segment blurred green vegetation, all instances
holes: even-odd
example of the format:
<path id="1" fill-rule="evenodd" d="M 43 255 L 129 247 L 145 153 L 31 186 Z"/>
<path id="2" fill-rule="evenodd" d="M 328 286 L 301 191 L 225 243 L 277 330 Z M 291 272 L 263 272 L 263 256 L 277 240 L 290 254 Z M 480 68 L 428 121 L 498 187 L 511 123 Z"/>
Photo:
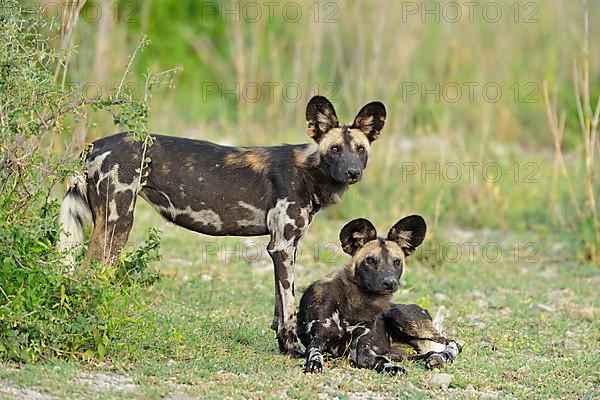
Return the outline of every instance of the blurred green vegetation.
<path id="1" fill-rule="evenodd" d="M 306 142 L 304 114 L 306 101 L 316 93 L 331 97 L 342 121 L 349 122 L 364 103 L 376 99 L 385 102 L 389 114 L 381 140 L 374 144 L 365 181 L 350 190 L 342 203 L 326 212 L 327 217 L 346 220 L 362 214 L 383 223 L 409 212 L 419 212 L 435 226 L 459 226 L 469 229 L 536 229 L 549 232 L 580 230 L 573 220 L 563 177 L 558 171 L 542 93 L 544 81 L 558 100 L 557 111 L 564 114 L 566 129 L 562 145 L 581 204 L 586 201 L 578 182 L 583 175 L 582 142 L 573 86 L 573 61 L 582 57 L 584 9 L 582 2 L 552 1 L 483 1 L 470 8 L 460 2 L 360 1 L 315 2 L 275 3 L 244 1 L 165 0 L 161 1 L 122 0 L 87 2 L 75 33 L 76 54 L 69 67 L 69 81 L 104 93 L 120 79 L 122 69 L 141 36 L 146 33 L 150 43 L 136 60 L 127 83 L 141 95 L 145 74 L 175 67 L 183 67 L 174 80 L 175 88 L 163 90 L 150 106 L 150 131 L 241 145 L 267 145 Z M 80 129 L 80 140 L 65 136 L 66 149 L 77 151 L 86 142 L 115 132 L 107 114 L 89 114 Z M 591 1 L 590 6 L 590 88 L 592 100 L 600 95 L 600 53 L 593 44 L 600 21 L 600 3 Z M 443 172 L 458 163 L 461 178 L 449 181 Z M 501 175 L 497 181 L 486 179 L 485 166 L 491 164 L 489 175 L 499 168 Z M 452 4 L 458 4 L 462 16 L 455 19 Z M 415 164 L 419 167 L 416 174 L 409 173 Z M 438 168 L 437 174 L 420 174 Z"/>
<path id="2" fill-rule="evenodd" d="M 247 137 L 251 141 L 274 142 L 268 134 L 281 130 L 295 132 L 295 140 L 305 140 L 300 129 L 306 100 L 317 90 L 323 94 L 333 94 L 341 113 L 348 118 L 365 101 L 372 98 L 382 99 L 391 111 L 392 134 L 412 137 L 419 130 L 434 134 L 444 127 L 439 124 L 447 118 L 450 125 L 457 124 L 469 138 L 481 132 L 482 123 L 489 123 L 491 138 L 535 145 L 551 143 L 543 128 L 546 124 L 541 101 L 541 84 L 545 79 L 569 105 L 568 122 L 573 131 L 578 127 L 571 87 L 572 60 L 580 54 L 582 33 L 583 9 L 577 2 L 571 9 L 565 1 L 538 2 L 484 1 L 471 11 L 463 5 L 461 18 L 456 23 L 444 17 L 449 1 L 436 2 L 440 13 L 425 14 L 434 7 L 408 1 L 375 3 L 342 1 L 331 3 L 297 2 L 302 17 L 296 22 L 292 11 L 275 1 L 270 18 L 269 7 L 260 2 L 244 1 L 165 0 L 161 1 L 120 0 L 118 9 L 110 2 L 110 60 L 97 53 L 99 31 L 98 2 L 88 2 L 81 21 L 78 56 L 82 63 L 71 71 L 76 82 L 94 81 L 94 69 L 99 64 L 113 73 L 123 67 L 128 51 L 145 32 L 152 43 L 137 60 L 135 66 L 140 83 L 148 69 L 160 70 L 178 66 L 183 67 L 171 107 L 177 108 L 175 124 L 188 127 L 202 120 L 217 121 L 226 128 L 244 123 L 267 125 L 260 138 Z M 297 101 L 286 100 L 280 90 L 275 90 L 275 100 L 263 93 L 252 103 L 253 93 L 243 93 L 244 84 L 257 84 L 264 88 L 266 82 L 297 83 L 303 92 Z M 499 84 L 503 95 L 497 103 L 487 102 L 482 88 L 487 84 Z M 433 90 L 438 83 L 440 102 L 431 94 L 405 94 L 413 83 Z M 443 90 L 456 83 L 464 92 L 457 103 L 444 99 Z M 500 8 L 502 15 L 498 22 L 490 22 L 492 11 L 483 12 L 488 2 Z M 592 30 L 597 24 L 600 5 L 591 2 Z M 219 85 L 219 94 L 203 93 L 203 83 Z M 222 91 L 234 90 L 236 83 L 240 85 L 240 98 Z M 420 9 L 415 15 L 409 14 L 407 6 L 416 4 Z M 474 101 L 467 96 L 469 83 L 474 86 Z M 599 93 L 598 79 L 594 79 L 593 93 Z M 255 8 L 261 15 L 254 23 Z M 600 55 L 593 53 L 596 62 Z"/>

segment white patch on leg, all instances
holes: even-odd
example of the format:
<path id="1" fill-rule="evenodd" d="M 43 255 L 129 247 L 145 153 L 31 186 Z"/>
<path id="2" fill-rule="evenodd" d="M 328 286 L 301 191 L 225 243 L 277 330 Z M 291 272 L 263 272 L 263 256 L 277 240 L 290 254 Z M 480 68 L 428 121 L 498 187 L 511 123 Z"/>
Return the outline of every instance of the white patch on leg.
<path id="1" fill-rule="evenodd" d="M 446 346 L 444 351 L 449 355 L 451 360 L 455 360 L 458 356 L 459 352 L 458 346 L 455 342 L 451 341 Z"/>
<path id="2" fill-rule="evenodd" d="M 104 180 L 108 180 L 108 184 L 113 186 L 113 189 L 109 196 L 114 199 L 114 197 L 117 193 L 126 192 L 131 192 L 131 200 L 128 208 L 128 213 L 133 212 L 135 204 L 136 196 L 141 188 L 139 181 L 139 176 L 135 174 L 131 183 L 121 182 L 119 179 L 119 164 L 115 164 L 105 173 L 101 172 L 101 167 L 105 159 L 112 152 L 108 151 L 90 161 L 87 165 L 88 170 L 90 174 L 94 174 L 98 171 L 99 177 L 96 183 L 96 192 L 100 194 L 100 185 Z M 109 221 L 116 221 L 119 217 L 116 211 L 111 218 L 109 212 Z"/>
<path id="3" fill-rule="evenodd" d="M 308 352 L 306 360 L 304 367 L 304 372 L 321 372 L 324 365 L 324 359 L 322 353 L 316 348 L 311 348 Z"/>
<path id="4" fill-rule="evenodd" d="M 279 286 L 280 294 L 282 301 L 283 315 L 283 319 L 284 323 L 288 323 L 291 319 L 294 314 L 295 305 L 294 302 L 294 297 L 292 291 L 293 279 L 290 283 L 289 289 L 284 289 L 282 283 L 283 282 L 279 282 Z M 289 273 L 288 275 L 288 281 L 289 279 Z"/>
<path id="5" fill-rule="evenodd" d="M 334 324 L 338 331 L 342 332 L 344 331 L 341 325 L 340 319 L 338 310 L 337 312 L 336 310 L 329 318 L 325 319 L 325 322 L 323 323 L 323 327 L 328 328 L 329 328 Z"/>
<path id="6" fill-rule="evenodd" d="M 340 324 L 340 320 L 338 311 L 336 311 L 332 314 L 331 319 L 335 324 L 338 330 L 342 331 L 342 328 Z"/>
<path id="7" fill-rule="evenodd" d="M 351 327 L 352 329 L 348 331 L 351 332 L 358 328 L 362 328 L 365 330 L 359 334 L 356 338 L 353 338 L 350 347 L 350 349 L 348 357 L 350 360 L 356 364 L 358 364 L 358 356 L 357 349 L 359 341 L 362 337 L 370 333 L 370 329 L 366 328 L 360 325 L 356 325 Z M 367 350 L 373 352 L 371 351 L 373 350 L 369 349 Z"/>
<path id="8" fill-rule="evenodd" d="M 284 233 L 285 226 L 289 224 L 295 227 L 295 221 L 288 216 L 287 211 L 288 207 L 295 202 L 289 202 L 287 198 L 279 199 L 276 204 L 267 214 L 267 226 L 272 235 L 274 235 L 274 245 L 271 251 L 284 251 L 293 248 L 294 238 L 286 239 L 285 240 Z"/>
<path id="9" fill-rule="evenodd" d="M 111 151 L 106 151 L 88 162 L 86 166 L 88 171 L 90 175 L 94 174 L 96 172 L 100 173 L 101 169 L 101 167 L 104 161 L 111 153 Z"/>
<path id="10" fill-rule="evenodd" d="M 116 207 L 116 200 L 113 198 L 109 203 L 109 212 L 108 221 L 111 222 L 118 220 L 119 216 Z"/>
<path id="11" fill-rule="evenodd" d="M 130 183 L 120 182 L 118 175 L 119 168 L 119 164 L 115 164 L 108 172 L 104 173 L 100 172 L 100 176 L 96 185 L 96 189 L 99 194 L 100 189 L 100 185 L 104 180 L 108 179 L 110 184 L 112 184 L 114 187 L 113 193 L 118 193 L 128 191 L 132 191 L 135 195 L 139 191 L 138 182 L 138 176 L 134 174 L 133 181 Z"/>
<path id="12" fill-rule="evenodd" d="M 290 202 L 286 197 L 278 200 L 275 206 L 267 212 L 267 226 L 269 230 L 274 237 L 274 246 L 272 251 L 283 251 L 294 247 L 294 243 L 297 238 L 293 237 L 289 239 L 284 238 L 284 231 L 286 226 L 289 225 L 301 231 L 300 237 L 304 235 L 308 228 L 310 220 L 310 208 L 300 208 L 300 216 L 304 219 L 304 224 L 301 228 L 297 226 L 295 220 L 288 215 L 287 211 L 290 206 L 295 204 L 295 202 Z"/>
<path id="13" fill-rule="evenodd" d="M 315 361 L 322 364 L 324 363 L 323 355 L 322 354 L 319 350 L 315 348 L 311 348 L 309 351 L 308 360 L 311 361 Z"/>
<path id="14" fill-rule="evenodd" d="M 445 350 L 446 346 L 443 344 L 439 343 L 429 340 L 424 339 L 422 340 L 416 340 L 411 343 L 415 345 L 419 350 L 419 352 L 423 354 L 427 353 L 431 351 L 436 352 L 441 352 Z"/>
<path id="15" fill-rule="evenodd" d="M 351 346 L 348 357 L 353 363 L 357 364 L 358 362 L 357 352 L 355 348 Z"/>
<path id="16" fill-rule="evenodd" d="M 313 320 L 309 322 L 306 327 L 306 333 L 309 334 L 310 334 L 313 326 L 316 322 L 319 322 L 319 320 Z"/>

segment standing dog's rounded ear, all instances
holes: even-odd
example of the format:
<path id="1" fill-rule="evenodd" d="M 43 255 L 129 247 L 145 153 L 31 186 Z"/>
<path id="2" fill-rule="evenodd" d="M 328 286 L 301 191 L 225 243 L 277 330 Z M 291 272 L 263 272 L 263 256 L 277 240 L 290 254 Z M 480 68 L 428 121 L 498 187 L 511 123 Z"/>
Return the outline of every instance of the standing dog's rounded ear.
<path id="1" fill-rule="evenodd" d="M 384 126 L 387 114 L 384 104 L 380 102 L 371 102 L 363 107 L 359 112 L 355 118 L 351 128 L 359 129 L 364 133 L 370 142 L 372 142 L 378 139 Z"/>
<path id="2" fill-rule="evenodd" d="M 412 215 L 401 219 L 390 229 L 387 239 L 395 242 L 399 244 L 407 256 L 413 254 L 418 246 L 423 242 L 426 234 L 426 222 L 420 215 Z"/>
<path id="3" fill-rule="evenodd" d="M 313 96 L 307 105 L 306 114 L 306 118 L 309 136 L 318 143 L 326 132 L 327 133 L 331 129 L 339 126 L 339 122 L 334 108 L 330 101 L 322 96 Z"/>
<path id="4" fill-rule="evenodd" d="M 371 222 L 363 218 L 359 218 L 351 221 L 344 226 L 341 231 L 339 236 L 343 251 L 350 255 L 354 255 L 356 251 L 368 242 L 377 238 L 377 233 L 375 228 Z"/>

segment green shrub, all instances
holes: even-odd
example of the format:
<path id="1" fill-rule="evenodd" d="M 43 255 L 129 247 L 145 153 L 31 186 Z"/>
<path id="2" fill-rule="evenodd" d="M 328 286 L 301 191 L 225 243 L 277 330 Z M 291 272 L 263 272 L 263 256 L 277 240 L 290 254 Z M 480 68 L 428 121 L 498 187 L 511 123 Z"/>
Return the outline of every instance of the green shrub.
<path id="1" fill-rule="evenodd" d="M 37 14 L 21 12 L 16 1 L 2 1 L 0 21 L 0 359 L 29 362 L 50 357 L 103 359 L 111 350 L 111 337 L 121 327 L 137 317 L 141 311 L 138 300 L 142 285 L 154 282 L 158 276 L 149 271 L 148 263 L 158 258 L 159 232 L 152 231 L 143 247 L 123 256 L 115 266 L 88 265 L 77 269 L 71 274 L 65 274 L 66 259 L 55 247 L 60 231 L 58 202 L 49 198 L 52 188 L 75 168 L 77 164 L 55 159 L 44 151 L 47 143 L 73 126 L 75 116 L 87 104 L 77 100 L 55 82 L 54 71 L 62 58 L 39 33 L 44 24 Z M 147 111 L 147 96 L 138 103 L 133 98 L 99 99 L 95 106 L 100 109 L 111 107 L 115 120 L 138 129 L 134 137 L 143 137 L 145 120 L 139 116 Z"/>
<path id="2" fill-rule="evenodd" d="M 81 268 L 68 275 L 62 274 L 63 255 L 54 250 L 53 239 L 58 231 L 56 217 L 48 218 L 31 218 L 19 227 L 2 227 L 2 237 L 4 245 L 0 248 L 0 256 L 3 264 L 0 282 L 2 301 L 0 307 L 0 358 L 27 362 L 49 357 L 96 358 L 102 360 L 111 348 L 111 339 L 116 331 L 136 317 L 142 310 L 135 300 L 140 294 L 141 284 L 154 282 L 156 275 L 148 272 L 147 263 L 156 257 L 152 254 L 158 250 L 158 236 L 154 231 L 144 246 L 124 256 L 116 266 L 95 266 L 90 269 Z M 53 203 L 52 215 L 56 215 L 57 205 Z"/>

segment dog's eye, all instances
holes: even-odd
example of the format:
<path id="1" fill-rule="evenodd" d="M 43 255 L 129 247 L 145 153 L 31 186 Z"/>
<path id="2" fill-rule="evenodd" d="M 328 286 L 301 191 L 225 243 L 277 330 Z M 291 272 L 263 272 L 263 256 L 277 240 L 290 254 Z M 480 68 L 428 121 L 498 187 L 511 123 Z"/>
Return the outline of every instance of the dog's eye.
<path id="1" fill-rule="evenodd" d="M 361 145 L 360 144 L 357 148 L 357 150 L 359 153 L 363 153 L 365 151 L 365 147 Z"/>
<path id="2" fill-rule="evenodd" d="M 335 154 L 336 153 L 337 153 L 341 150 L 339 145 L 332 145 L 330 148 L 330 152 Z"/>
<path id="3" fill-rule="evenodd" d="M 402 266 L 401 265 L 401 260 L 399 259 L 397 259 L 393 261 L 393 265 L 396 267 Z"/>
<path id="4" fill-rule="evenodd" d="M 370 256 L 369 256 L 367 257 L 366 257 L 365 261 L 368 265 L 372 265 L 376 264 L 376 261 L 374 257 Z"/>

